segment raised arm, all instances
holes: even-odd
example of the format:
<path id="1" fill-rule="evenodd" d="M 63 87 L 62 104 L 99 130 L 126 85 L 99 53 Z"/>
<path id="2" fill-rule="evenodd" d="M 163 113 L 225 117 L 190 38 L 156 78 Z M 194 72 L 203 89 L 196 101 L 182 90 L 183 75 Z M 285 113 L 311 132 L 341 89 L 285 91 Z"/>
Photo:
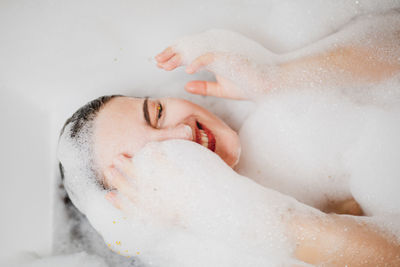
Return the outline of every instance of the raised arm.
<path id="1" fill-rule="evenodd" d="M 357 46 L 349 45 L 329 49 L 326 51 L 292 60 L 281 63 L 277 66 L 279 75 L 276 79 L 277 88 L 292 88 L 316 86 L 340 86 L 364 84 L 373 83 L 385 80 L 400 72 L 400 60 L 392 60 L 396 55 L 390 58 L 383 57 L 379 51 L 379 47 Z"/>
<path id="2" fill-rule="evenodd" d="M 241 47 L 249 47 L 250 51 L 247 55 L 245 50 L 237 51 L 233 48 L 229 52 L 229 45 L 225 43 L 223 47 L 215 39 L 215 49 L 208 43 L 208 47 L 199 49 L 186 47 L 195 44 L 200 48 L 202 40 L 210 39 L 207 32 L 194 36 L 195 42 L 186 41 L 191 37 L 186 38 L 182 42 L 168 48 L 155 57 L 159 67 L 169 71 L 186 64 L 186 72 L 192 74 L 200 70 L 205 69 L 214 73 L 216 77 L 216 82 L 202 81 L 191 81 L 185 86 L 186 90 L 194 94 L 207 95 L 238 99 L 246 99 L 252 96 L 267 93 L 275 89 L 348 86 L 361 85 L 382 81 L 392 77 L 400 72 L 400 53 L 397 45 L 400 41 L 400 37 L 389 33 L 385 34 L 380 34 L 379 38 L 373 35 L 359 36 L 353 36 L 353 40 L 336 42 L 325 42 L 328 40 L 321 40 L 319 44 L 313 44 L 319 49 L 306 48 L 294 53 L 283 55 L 276 55 L 252 41 L 238 34 L 234 35 L 238 43 L 242 43 Z M 215 36 L 225 40 L 226 31 L 222 31 L 217 35 L 213 32 Z M 189 50 L 197 56 L 190 58 L 185 50 Z M 257 49 L 257 53 L 252 52 Z"/>

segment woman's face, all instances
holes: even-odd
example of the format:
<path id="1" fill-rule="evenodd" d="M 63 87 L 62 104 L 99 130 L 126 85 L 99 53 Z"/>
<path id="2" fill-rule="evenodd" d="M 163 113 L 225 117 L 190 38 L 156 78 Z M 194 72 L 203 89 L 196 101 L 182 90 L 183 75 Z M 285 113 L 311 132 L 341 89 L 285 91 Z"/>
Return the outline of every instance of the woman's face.
<path id="1" fill-rule="evenodd" d="M 160 141 L 172 139 L 183 139 L 195 142 L 208 148 L 220 156 L 228 165 L 232 167 L 237 163 L 240 152 L 240 146 L 239 139 L 236 133 L 221 120 L 205 109 L 191 102 L 181 99 L 172 98 L 150 99 L 143 99 L 124 97 L 116 97 L 111 100 L 101 109 L 96 118 L 94 132 L 94 149 L 95 159 L 102 171 L 108 166 L 112 164 L 112 159 L 119 154 L 124 154 L 128 156 L 132 156 L 146 144 L 153 141 Z"/>

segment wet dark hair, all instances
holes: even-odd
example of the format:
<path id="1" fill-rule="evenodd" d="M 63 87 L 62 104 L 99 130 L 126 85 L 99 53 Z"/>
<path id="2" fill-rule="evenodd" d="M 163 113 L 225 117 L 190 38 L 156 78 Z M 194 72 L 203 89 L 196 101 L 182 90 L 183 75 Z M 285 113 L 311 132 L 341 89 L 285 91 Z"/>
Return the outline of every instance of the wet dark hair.
<path id="1" fill-rule="evenodd" d="M 82 248 L 86 251 L 93 251 L 94 249 L 93 240 L 103 240 L 96 231 L 90 224 L 86 217 L 72 202 L 64 186 L 64 179 L 65 173 L 64 168 L 61 162 L 59 162 L 59 168 L 61 179 L 58 188 L 61 200 L 64 204 L 64 210 L 69 222 L 65 227 L 69 234 L 68 238 L 71 244 L 78 244 L 80 250 Z M 99 112 L 109 101 L 115 97 L 122 97 L 122 95 L 105 95 L 97 98 L 89 102 L 77 110 L 71 117 L 67 119 L 61 131 L 60 136 L 67 135 L 71 138 L 78 141 L 82 132 L 91 127 L 94 120 Z M 122 261 L 124 266 L 137 266 L 138 259 L 127 259 L 123 258 L 119 255 L 113 253 L 109 253 L 107 248 L 105 252 L 107 257 L 113 261 L 114 258 L 120 262 Z"/>
<path id="2" fill-rule="evenodd" d="M 102 96 L 95 99 L 89 102 L 77 110 L 65 123 L 60 134 L 60 138 L 63 134 L 67 134 L 73 139 L 77 139 L 79 136 L 83 128 L 93 121 L 100 110 L 105 104 L 115 97 L 122 97 L 122 95 L 105 95 L 107 96 Z M 64 168 L 61 162 L 59 162 L 59 167 L 61 178 L 63 181 L 65 172 Z M 71 124 L 71 126 L 68 133 L 64 133 L 66 127 Z"/>

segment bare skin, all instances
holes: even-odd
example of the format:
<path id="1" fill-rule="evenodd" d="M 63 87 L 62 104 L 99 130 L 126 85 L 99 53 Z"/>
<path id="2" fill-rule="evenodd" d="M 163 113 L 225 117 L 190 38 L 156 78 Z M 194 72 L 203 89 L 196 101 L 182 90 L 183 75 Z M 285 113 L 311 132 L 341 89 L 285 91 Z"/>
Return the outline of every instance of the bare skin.
<path id="1" fill-rule="evenodd" d="M 372 48 L 359 46 L 338 47 L 322 53 L 284 63 L 280 65 L 281 72 L 280 83 L 280 87 L 284 88 L 305 87 L 311 84 L 323 86 L 324 84 L 336 86 L 358 84 L 368 84 L 382 81 L 392 77 L 400 71 L 400 66 L 399 62 L 394 63 L 386 61 Z"/>
<path id="2" fill-rule="evenodd" d="M 324 218 L 318 218 L 298 217 L 289 223 L 290 234 L 297 244 L 295 254 L 297 258 L 312 264 L 326 264 L 336 266 L 383 266 L 396 266 L 400 264 L 400 244 L 394 241 L 393 236 L 388 236 L 379 231 L 375 226 L 361 221 L 354 217 L 327 214 Z M 367 84 L 386 80 L 400 73 L 400 64 L 386 61 L 379 56 L 375 48 L 356 46 L 334 48 L 328 51 L 283 63 L 277 66 L 279 75 L 278 79 L 273 82 L 278 88 L 302 87 L 320 82 L 320 85 L 329 84 L 333 81 L 340 81 L 344 84 L 363 83 Z M 215 72 L 217 82 L 201 81 L 193 81 L 186 84 L 185 89 L 190 92 L 195 94 L 242 99 L 246 98 L 236 86 L 232 86 L 232 82 L 221 77 Z M 169 71 L 182 65 L 182 58 L 171 46 L 156 56 L 159 68 Z M 327 211 L 341 214 L 362 215 L 362 209 L 353 198 L 327 207 Z M 194 73 L 218 59 L 218 54 L 210 53 L 199 57 L 186 68 L 186 72 L 190 74 Z M 271 86 L 266 83 L 266 94 Z M 337 247 L 336 251 L 332 252 L 331 247 Z M 303 73 L 309 74 L 305 76 L 298 77 Z"/>
<path id="3" fill-rule="evenodd" d="M 116 97 L 101 109 L 95 120 L 94 147 L 96 158 L 96 163 L 102 172 L 108 165 L 112 164 L 112 159 L 119 154 L 123 154 L 131 157 L 147 143 L 163 141 L 173 139 L 180 139 L 192 141 L 204 146 L 208 146 L 210 140 L 214 138 L 213 147 L 209 148 L 218 155 L 230 166 L 234 166 L 238 160 L 240 149 L 240 143 L 237 133 L 217 117 L 205 109 L 195 104 L 185 100 L 176 98 L 142 99 L 126 97 Z M 208 134 L 213 136 L 206 143 L 202 142 L 199 124 L 208 129 Z"/>
<path id="4" fill-rule="evenodd" d="M 298 87 L 304 87 L 317 84 L 322 85 L 331 84 L 340 80 L 341 85 L 358 84 L 361 82 L 367 84 L 382 81 L 392 77 L 400 72 L 400 62 L 395 63 L 386 61 L 379 56 L 376 50 L 368 47 L 352 46 L 347 47 L 340 47 L 321 53 L 278 64 L 278 76 L 266 81 L 264 86 L 266 94 L 271 88 L 271 83 L 277 88 L 282 89 Z M 233 82 L 214 72 L 217 82 L 201 81 L 190 81 L 185 85 L 185 89 L 189 92 L 195 94 L 235 99 L 249 99 Z M 173 50 L 173 47 L 169 47 L 155 57 L 158 63 L 157 66 L 167 71 L 171 71 L 183 65 L 181 55 Z M 210 70 L 206 67 L 215 61 L 221 59 L 220 53 L 207 53 L 194 60 L 190 65 L 186 67 L 186 72 L 191 75 L 204 68 Z"/>
<path id="5" fill-rule="evenodd" d="M 370 222 L 354 216 L 345 216 L 333 214 L 324 214 L 323 216 L 313 217 L 299 213 L 288 222 L 286 226 L 288 236 L 295 246 L 294 254 L 298 259 L 311 264 L 335 266 L 400 266 L 400 245 L 395 237 L 383 232 Z M 340 47 L 314 55 L 277 65 L 278 75 L 273 82 L 267 81 L 265 93 L 271 88 L 271 84 L 279 88 L 290 88 L 296 86 L 302 86 L 318 82 L 330 84 L 334 80 L 339 80 L 344 83 L 361 82 L 369 83 L 389 79 L 400 72 L 400 64 L 386 62 L 368 47 L 351 46 L 347 47 Z M 191 93 L 202 95 L 222 97 L 236 99 L 246 99 L 246 95 L 233 81 L 214 72 L 217 82 L 201 81 L 192 81 L 186 84 L 185 89 Z M 159 68 L 169 71 L 182 66 L 183 58 L 173 47 L 169 47 L 155 57 Z M 130 198 L 132 193 L 124 175 L 115 171 L 115 164 L 104 171 L 105 176 L 118 191 Z M 197 58 L 186 67 L 186 72 L 191 74 L 209 66 L 214 61 L 225 58 L 217 53 L 207 53 Z M 339 213 L 362 215 L 362 210 L 354 200 L 350 200 L 331 207 L 326 211 L 335 211 Z M 115 197 L 115 192 L 110 192 L 105 196 L 117 208 L 124 209 Z M 135 169 L 128 164 L 124 167 L 126 172 L 133 176 Z M 299 79 L 299 75 L 307 69 L 307 74 Z M 330 77 L 327 73 L 333 73 L 335 77 Z M 353 78 L 349 81 L 349 75 Z"/>
<path id="6" fill-rule="evenodd" d="M 332 214 L 327 214 L 326 216 L 315 218 L 308 216 L 301 216 L 289 222 L 289 230 L 290 235 L 295 237 L 296 241 L 295 257 L 311 264 L 329 266 L 398 266 L 400 263 L 400 247 L 395 236 L 383 232 L 374 225 L 364 221 L 359 217 L 343 216 Z"/>

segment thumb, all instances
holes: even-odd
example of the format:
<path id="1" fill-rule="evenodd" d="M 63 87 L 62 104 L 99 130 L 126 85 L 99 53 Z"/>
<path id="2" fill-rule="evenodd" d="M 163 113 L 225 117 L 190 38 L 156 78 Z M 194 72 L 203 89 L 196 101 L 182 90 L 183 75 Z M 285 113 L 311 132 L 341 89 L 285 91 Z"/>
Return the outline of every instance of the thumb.
<path id="1" fill-rule="evenodd" d="M 190 81 L 192 82 L 188 82 L 185 86 L 185 90 L 191 93 L 201 95 L 208 96 L 212 96 L 224 98 L 237 99 L 244 99 L 241 96 L 234 94 L 230 91 L 228 93 L 223 87 L 222 88 L 218 82 L 198 81 Z"/>

